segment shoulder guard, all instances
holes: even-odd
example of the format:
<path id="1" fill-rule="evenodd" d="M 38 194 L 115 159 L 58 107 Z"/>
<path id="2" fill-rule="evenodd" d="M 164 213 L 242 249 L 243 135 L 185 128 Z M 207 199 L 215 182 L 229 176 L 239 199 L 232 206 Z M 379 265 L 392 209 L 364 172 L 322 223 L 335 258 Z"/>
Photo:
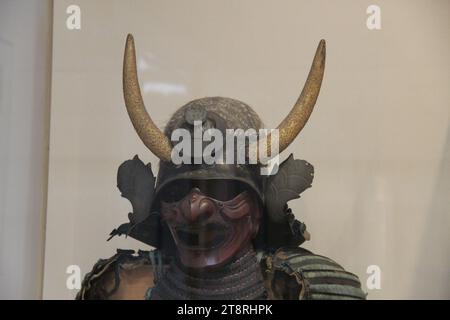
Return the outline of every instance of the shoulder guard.
<path id="1" fill-rule="evenodd" d="M 265 271 L 266 285 L 269 289 L 269 297 L 273 299 L 327 300 L 360 299 L 366 299 L 366 294 L 362 291 L 360 282 L 357 276 L 347 271 L 334 261 L 324 256 L 316 255 L 305 249 L 298 247 L 296 248 L 280 248 L 273 254 L 263 256 L 261 262 L 262 266 Z"/>
<path id="2" fill-rule="evenodd" d="M 96 300 L 119 299 L 145 299 L 146 291 L 152 287 L 164 268 L 164 264 L 158 250 L 150 251 L 143 251 L 139 250 L 136 255 L 135 250 L 125 250 L 117 249 L 117 253 L 108 259 L 101 259 L 94 265 L 92 270 L 86 274 L 81 284 L 81 288 L 76 297 L 77 300 Z"/>

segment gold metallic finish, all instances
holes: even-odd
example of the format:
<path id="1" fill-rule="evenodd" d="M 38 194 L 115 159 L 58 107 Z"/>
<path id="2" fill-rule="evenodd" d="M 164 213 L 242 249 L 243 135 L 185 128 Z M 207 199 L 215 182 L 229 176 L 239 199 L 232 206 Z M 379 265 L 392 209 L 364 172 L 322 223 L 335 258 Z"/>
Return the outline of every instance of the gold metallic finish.
<path id="1" fill-rule="evenodd" d="M 125 102 L 129 116 L 137 133 L 146 146 L 157 156 L 164 161 L 171 161 L 171 156 L 172 146 L 168 137 L 156 126 L 147 112 L 141 94 L 137 75 L 136 64 L 136 57 L 133 36 L 129 33 L 126 43 L 123 68 L 123 87 Z M 325 40 L 321 40 L 319 44 L 308 76 L 300 96 L 290 112 L 280 124 L 277 128 L 279 131 L 279 146 L 278 153 L 280 153 L 290 145 L 306 124 L 313 110 L 319 94 L 324 73 L 326 50 Z M 267 153 L 268 156 L 276 156 L 271 154 L 271 141 L 270 136 L 266 137 Z M 258 142 L 249 147 L 254 152 L 257 150 Z"/>
<path id="2" fill-rule="evenodd" d="M 319 44 L 307 79 L 300 96 L 290 112 L 278 127 L 280 136 L 279 147 L 279 151 L 280 153 L 289 146 L 289 145 L 297 136 L 306 124 L 312 112 L 319 94 L 324 73 L 326 49 L 325 40 L 321 40 Z"/>
<path id="3" fill-rule="evenodd" d="M 169 139 L 155 124 L 146 110 L 141 94 L 136 67 L 136 58 L 134 41 L 133 37 L 130 33 L 127 37 L 123 65 L 123 90 L 126 107 L 132 123 L 137 133 L 145 145 L 159 158 L 164 161 L 171 161 L 171 154 L 172 146 Z"/>
<path id="4" fill-rule="evenodd" d="M 286 149 L 294 140 L 306 124 L 312 112 L 319 94 L 324 72 L 325 65 L 326 47 L 325 40 L 321 40 L 319 44 L 307 79 L 300 96 L 290 112 L 280 124 L 277 128 L 279 131 L 279 153 Z M 269 135 L 267 138 L 267 155 L 270 156 L 276 156 L 271 154 L 271 140 Z M 257 148 L 256 144 L 250 147 Z"/>

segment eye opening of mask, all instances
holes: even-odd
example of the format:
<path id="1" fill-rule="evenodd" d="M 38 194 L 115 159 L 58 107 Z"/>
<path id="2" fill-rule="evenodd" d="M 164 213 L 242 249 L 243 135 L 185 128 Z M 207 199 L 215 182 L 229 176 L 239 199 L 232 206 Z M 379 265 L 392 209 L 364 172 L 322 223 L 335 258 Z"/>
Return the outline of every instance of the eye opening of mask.
<path id="1" fill-rule="evenodd" d="M 179 201 L 189 193 L 192 189 L 197 188 L 204 194 L 207 196 L 220 201 L 228 201 L 234 198 L 243 192 L 250 189 L 245 183 L 235 180 L 226 180 L 220 179 L 202 180 L 180 179 L 171 182 L 160 191 L 159 196 L 162 201 L 169 203 Z"/>

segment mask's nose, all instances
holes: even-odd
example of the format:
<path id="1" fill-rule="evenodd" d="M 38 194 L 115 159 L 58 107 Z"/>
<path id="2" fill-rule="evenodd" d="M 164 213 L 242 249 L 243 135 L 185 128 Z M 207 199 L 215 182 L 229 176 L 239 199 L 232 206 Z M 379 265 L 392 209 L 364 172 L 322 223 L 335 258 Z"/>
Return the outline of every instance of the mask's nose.
<path id="1" fill-rule="evenodd" d="M 215 206 L 212 200 L 203 195 L 198 188 L 193 188 L 189 194 L 188 199 L 188 205 L 184 206 L 185 208 L 184 212 L 186 220 L 193 222 L 199 222 L 203 221 L 207 219 L 214 214 L 215 210 Z"/>

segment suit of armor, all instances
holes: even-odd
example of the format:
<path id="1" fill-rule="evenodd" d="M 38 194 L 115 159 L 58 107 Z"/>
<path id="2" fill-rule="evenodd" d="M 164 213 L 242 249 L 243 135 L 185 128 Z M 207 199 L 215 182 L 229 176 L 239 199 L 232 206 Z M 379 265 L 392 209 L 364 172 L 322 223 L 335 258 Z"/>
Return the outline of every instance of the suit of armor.
<path id="1" fill-rule="evenodd" d="M 231 152 L 233 159 L 239 158 L 239 148 L 236 144 L 226 145 L 220 148 L 207 149 L 208 142 L 196 140 L 196 129 L 203 135 L 213 128 L 223 136 L 230 130 L 257 131 L 263 128 L 262 122 L 254 110 L 244 103 L 233 99 L 217 97 L 194 100 L 177 110 L 162 133 L 155 125 L 144 107 L 137 77 L 134 41 L 130 34 L 126 43 L 123 74 L 125 103 L 131 120 L 138 134 L 146 146 L 161 159 L 157 179 L 153 174 L 150 164 L 145 165 L 137 156 L 124 162 L 118 169 L 118 187 L 124 197 L 130 200 L 134 211 L 128 215 L 130 220 L 112 231 L 111 237 L 124 234 L 155 248 L 153 251 L 139 251 L 119 250 L 112 258 L 99 260 L 91 272 L 86 275 L 77 299 L 264 299 L 365 299 L 358 277 L 346 271 L 338 264 L 329 258 L 314 254 L 299 246 L 310 237 L 305 225 L 296 219 L 287 204 L 312 185 L 314 166 L 303 160 L 297 160 L 291 155 L 268 175 L 261 175 L 261 169 L 267 167 L 258 151 L 266 147 L 269 158 L 277 155 L 270 148 L 272 133 L 264 137 L 258 134 L 253 142 L 249 138 L 244 150 L 245 163 L 211 162 L 198 158 L 195 148 L 199 146 L 211 151 L 212 157 Z M 319 93 L 325 66 L 325 43 L 322 39 L 319 45 L 308 77 L 300 97 L 288 115 L 278 127 L 278 155 L 292 142 L 305 125 L 312 111 Z M 182 150 L 183 163 L 178 163 L 172 159 L 179 151 L 173 143 L 173 137 L 180 133 L 191 133 L 190 149 Z M 256 150 L 256 161 L 249 161 L 252 150 Z M 266 144 L 253 143 L 265 138 Z"/>

